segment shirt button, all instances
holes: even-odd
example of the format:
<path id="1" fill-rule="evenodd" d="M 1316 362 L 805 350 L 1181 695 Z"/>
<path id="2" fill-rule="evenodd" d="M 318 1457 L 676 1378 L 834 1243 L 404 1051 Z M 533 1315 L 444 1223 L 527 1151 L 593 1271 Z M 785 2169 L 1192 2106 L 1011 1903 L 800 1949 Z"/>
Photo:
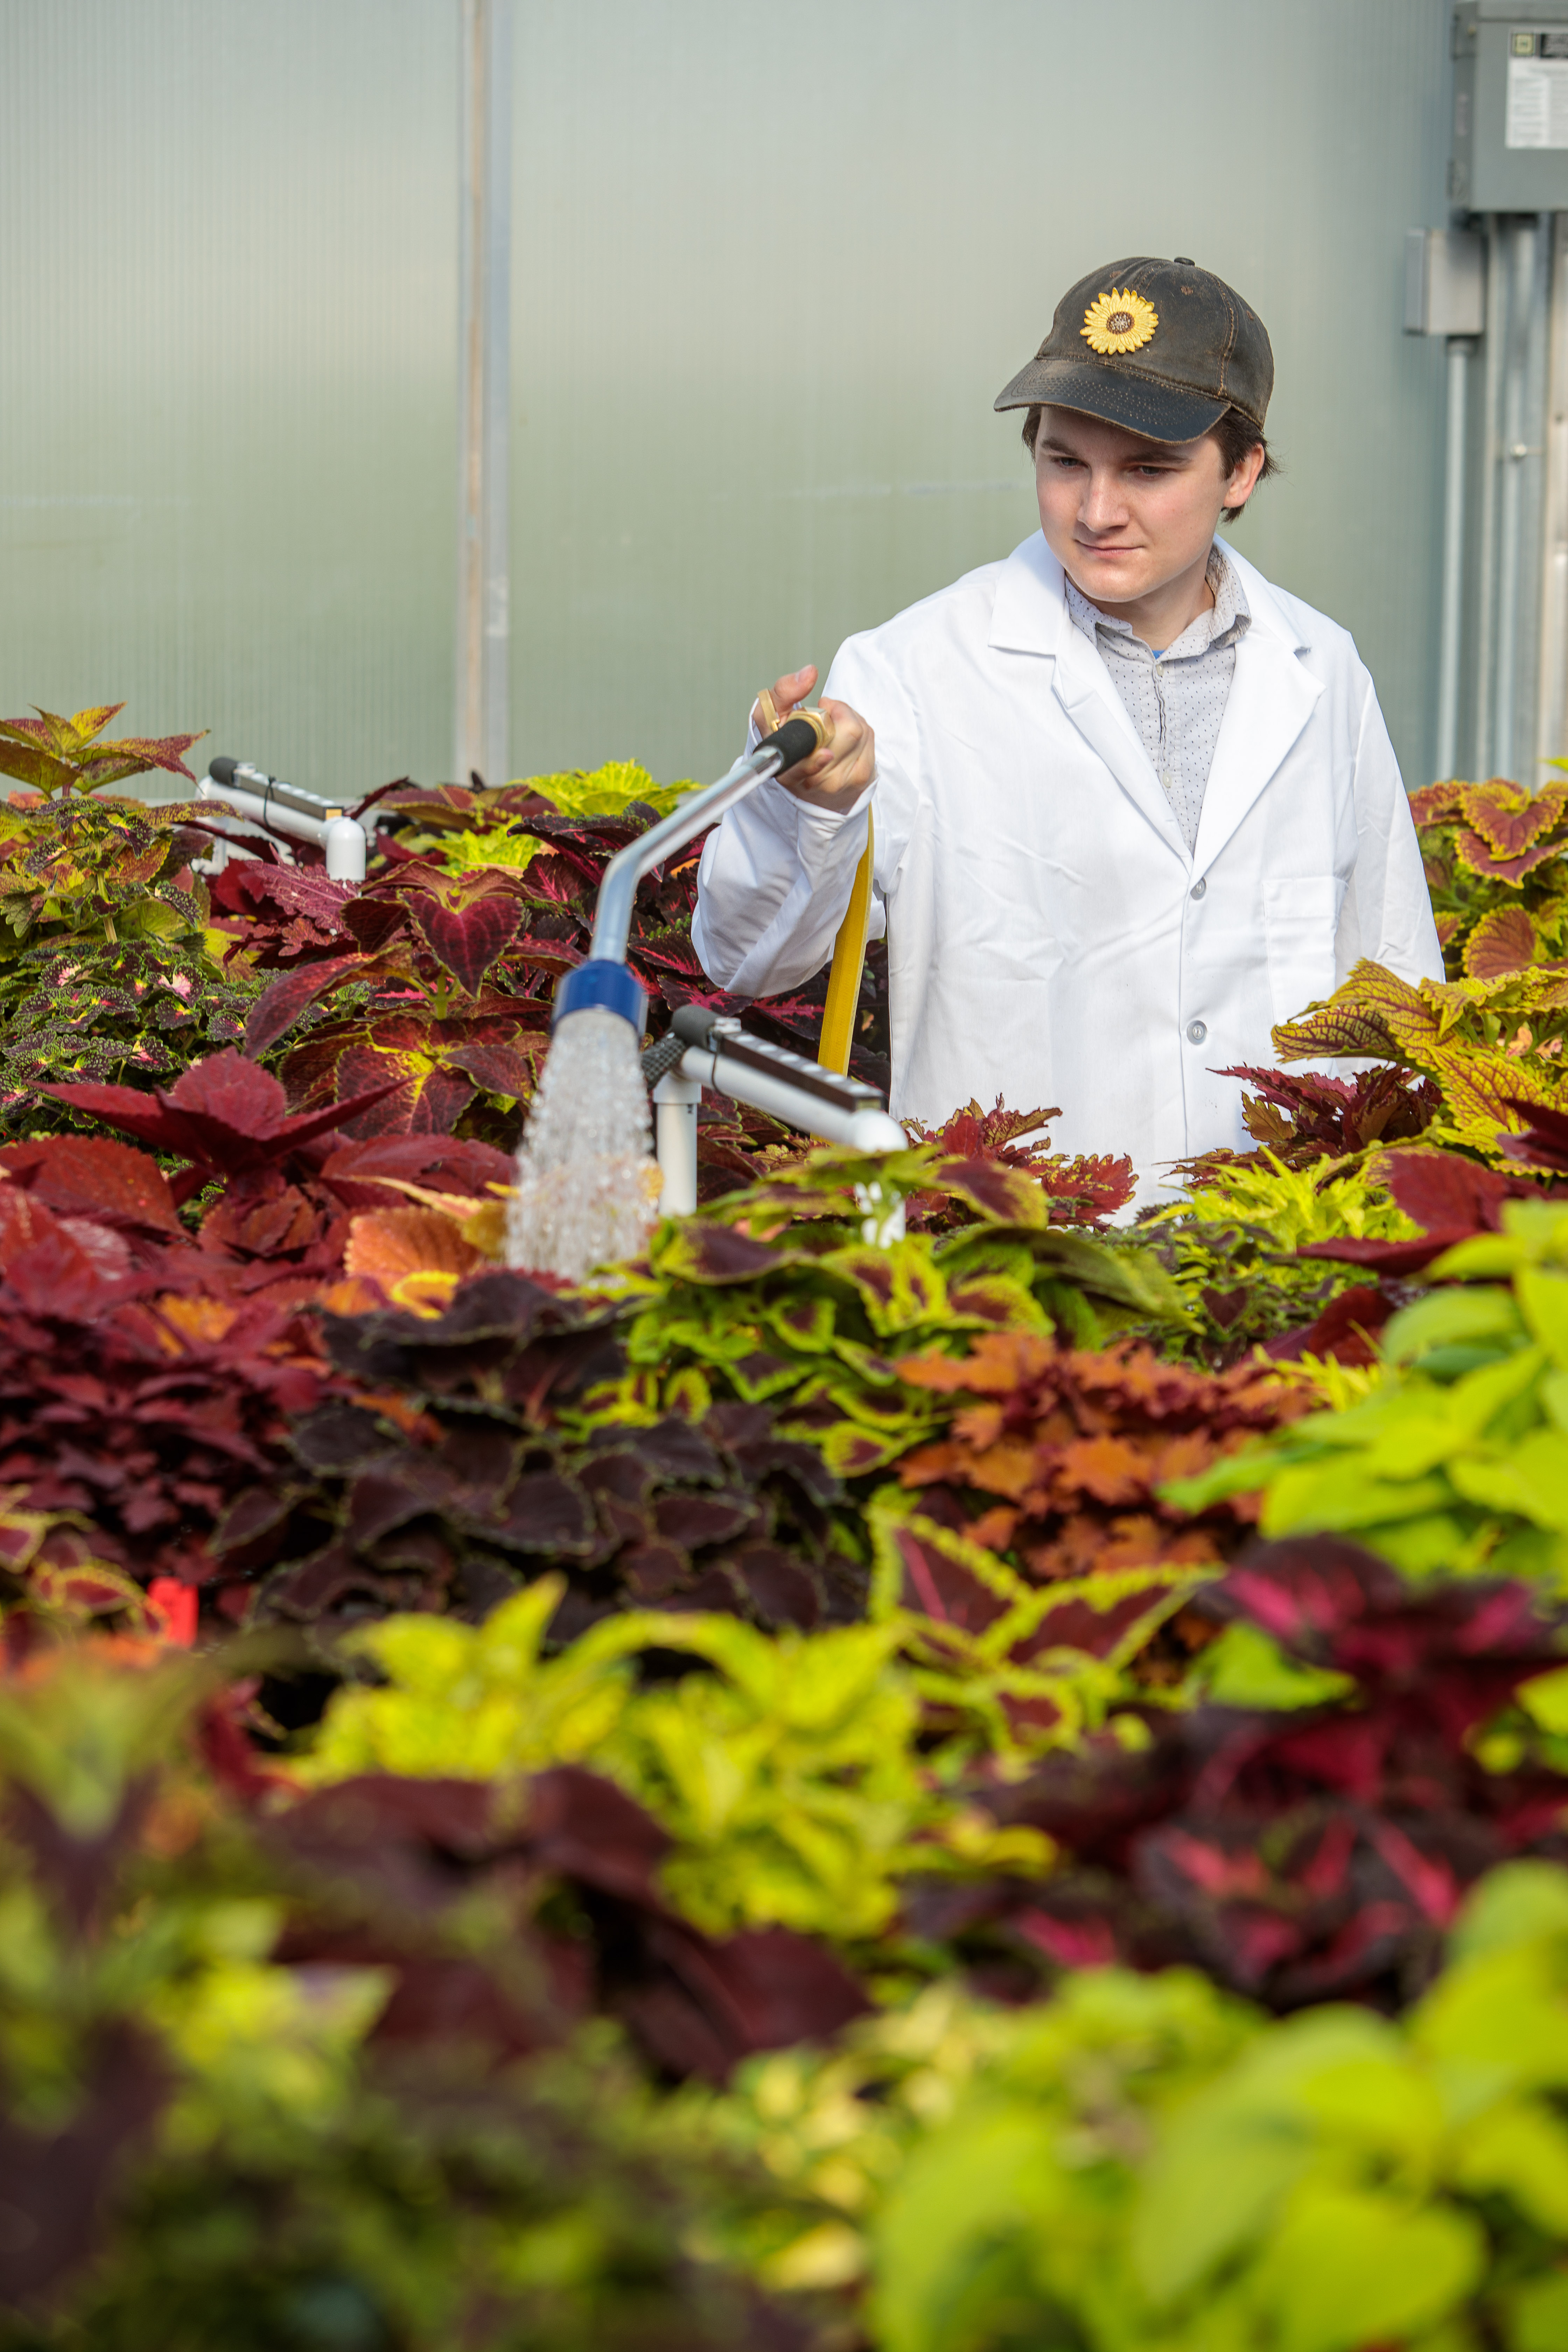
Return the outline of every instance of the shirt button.
<path id="1" fill-rule="evenodd" d="M 1189 1041 L 1195 1045 L 1200 1045 L 1205 1041 L 1207 1034 L 1206 1024 L 1201 1020 L 1194 1020 L 1188 1024 L 1185 1034 Z"/>
<path id="2" fill-rule="evenodd" d="M 1193 900 L 1200 900 L 1205 897 L 1206 890 L 1206 878 L 1201 877 L 1191 889 L 1190 896 Z"/>

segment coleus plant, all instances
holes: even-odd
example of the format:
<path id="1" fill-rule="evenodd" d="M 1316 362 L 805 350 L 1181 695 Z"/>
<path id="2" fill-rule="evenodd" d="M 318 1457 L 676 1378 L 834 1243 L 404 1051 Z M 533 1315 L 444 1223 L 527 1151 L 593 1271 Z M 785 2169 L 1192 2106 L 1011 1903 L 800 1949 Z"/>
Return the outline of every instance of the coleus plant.
<path id="1" fill-rule="evenodd" d="M 1561 958 L 1568 947 L 1568 782 L 1556 778 L 1535 793 L 1503 778 L 1481 783 L 1437 782 L 1412 795 L 1411 806 L 1420 835 L 1425 868 L 1449 976 L 1486 980 Z"/>
<path id="2" fill-rule="evenodd" d="M 1211 1170 L 1240 1160 L 1256 1167 L 1297 1169 L 1415 1139 L 1427 1128 L 1442 1099 L 1436 1084 L 1429 1078 L 1410 1079 L 1394 1067 L 1381 1066 L 1342 1080 L 1316 1071 L 1295 1072 L 1243 1066 L 1217 1073 L 1249 1084 L 1256 1091 L 1242 1096 L 1242 1122 L 1259 1149 L 1241 1156 L 1226 1148 L 1190 1163 L 1194 1177 L 1200 1181 Z"/>
<path id="3" fill-rule="evenodd" d="M 1466 1889 L 1500 1861 L 1527 1853 L 1568 1859 L 1564 1836 L 1568 1620 L 1521 1583 L 1438 1581 L 1415 1591 L 1387 1564 L 1340 1538 L 1318 1537 L 1258 1547 L 1187 1600 L 1185 1613 L 1200 1637 L 1196 1708 L 1154 1710 L 1040 1759 L 1027 1778 L 983 1789 L 979 1801 L 1003 1824 L 1033 1826 L 1056 1841 L 1063 1860 L 1048 1879 L 980 1891 L 915 1883 L 908 1895 L 911 1921 L 929 1935 L 954 1937 L 1000 1988 L 1039 1970 L 1119 1959 L 1142 1968 L 1184 1963 L 1277 2010 L 1350 1998 L 1397 2009 L 1428 1983 Z"/>
<path id="4" fill-rule="evenodd" d="M 33 717 L 0 720 L 0 772 L 41 795 L 93 793 L 155 769 L 196 782 L 182 756 L 200 739 L 198 734 L 174 735 L 161 739 L 124 738 L 102 741 L 103 730 L 123 707 L 123 703 L 86 709 L 68 718 L 37 709 Z"/>
<path id="5" fill-rule="evenodd" d="M 899 1909 L 900 1878 L 927 1870 L 973 1874 L 1003 1863 L 1039 1869 L 1051 1859 L 1045 1842 L 1027 1831 L 990 1834 L 973 1809 L 945 1788 L 927 1745 L 919 1679 L 898 1660 L 905 1632 L 899 1622 L 770 1634 L 726 1614 L 639 1611 L 604 1620 L 567 1645 L 542 1654 L 566 1582 L 552 1575 L 505 1601 L 478 1628 L 408 1615 L 348 1635 L 343 1654 L 374 1664 L 379 1685 L 339 1690 L 305 1753 L 286 1768 L 317 1786 L 373 1771 L 476 1778 L 496 1783 L 581 1755 L 647 1808 L 670 1836 L 658 1883 L 679 1913 L 710 1936 L 782 1925 L 870 1953 Z M 672 1667 L 688 1656 L 702 1669 L 671 1684 Z"/>
<path id="6" fill-rule="evenodd" d="M 325 1110 L 290 1115 L 283 1086 L 268 1072 L 232 1048 L 187 1069 L 171 1090 L 72 1085 L 49 1090 L 68 1107 L 185 1163 L 171 1180 L 169 1195 L 176 1205 L 205 1196 L 196 1240 L 207 1257 L 233 1269 L 239 1287 L 247 1290 L 310 1278 L 331 1280 L 343 1272 L 353 1214 L 395 1206 L 395 1186 L 436 1180 L 472 1209 L 510 1171 L 508 1160 L 481 1142 L 459 1143 L 439 1136 L 381 1138 L 372 1115 L 398 1085 L 395 1077 Z M 371 1132 L 352 1139 L 355 1122 Z M 41 1164 L 57 1166 L 58 1153 Z"/>
<path id="7" fill-rule="evenodd" d="M 1089 1344 L 1131 1321 L 1183 1325 L 1186 1313 L 1163 1268 L 1147 1250 L 1056 1225 L 1053 1197 L 1034 1171 L 987 1156 L 959 1158 L 930 1145 L 879 1160 L 820 1148 L 708 1204 L 692 1220 L 662 1225 L 626 1290 L 637 1307 L 626 1331 L 626 1374 L 589 1402 L 594 1416 L 618 1422 L 675 1410 L 700 1412 L 716 1399 L 771 1402 L 787 1433 L 808 1438 L 839 1475 L 860 1478 L 895 1460 L 931 1429 L 931 1401 L 900 1381 L 895 1360 L 932 1345 L 960 1352 L 986 1329 L 1059 1330 Z M 905 1192 L 942 1203 L 935 1231 L 876 1239 L 877 1221 Z"/>
<path id="8" fill-rule="evenodd" d="M 619 814 L 563 814 L 532 784 L 479 794 L 464 787 L 393 787 L 373 797 L 387 828 L 378 835 L 384 862 L 363 890 L 352 893 L 320 876 L 247 864 L 230 866 L 214 884 L 217 923 L 234 936 L 230 958 L 278 974 L 256 1006 L 246 1035 L 249 1051 L 269 1053 L 303 1024 L 307 1034 L 280 1065 L 293 1097 L 311 1105 L 359 1085 L 369 1055 L 404 1067 L 411 1123 L 455 1125 L 480 1093 L 494 1099 L 486 1132 L 514 1143 L 518 1121 L 498 1129 L 493 1118 L 530 1091 L 547 1037 L 549 1000 L 558 977 L 586 955 L 598 884 L 610 856 L 638 836 L 658 812 L 639 800 Z M 661 1013 L 689 1001 L 750 1013 L 755 1026 L 779 1042 L 815 1053 L 826 976 L 797 996 L 751 1008 L 710 986 L 689 940 L 700 840 L 639 886 L 627 958 L 654 1002 L 653 1034 L 662 1028 Z M 539 780 L 583 805 L 618 797 L 595 777 Z M 729 1145 L 730 1171 L 744 1177 L 754 1166 L 742 1131 Z"/>
<path id="9" fill-rule="evenodd" d="M 89 1114 L 73 1111 L 51 1088 L 85 1081 L 145 1085 L 170 1081 L 192 1062 L 240 1040 L 256 989 L 242 974 L 226 975 L 194 938 L 100 940 L 62 949 L 51 946 L 24 950 L 0 982 L 0 1129 L 30 1137 L 52 1130 L 94 1132 L 97 1124 Z"/>
<path id="10" fill-rule="evenodd" d="M 839 1488 L 814 1447 L 782 1437 L 765 1406 L 720 1406 L 697 1422 L 677 1418 L 574 1436 L 558 1424 L 587 1390 L 617 1376 L 623 1359 L 614 1305 L 558 1296 L 521 1276 L 494 1270 L 466 1282 L 444 1315 L 384 1313 L 330 1318 L 325 1328 L 346 1402 L 299 1421 L 290 1439 L 295 1472 L 236 1495 L 217 1539 L 226 1578 L 247 1582 L 258 1619 L 311 1625 L 320 1643 L 366 1616 L 417 1609 L 477 1619 L 547 1566 L 570 1578 L 552 1638 L 561 1640 L 607 1613 L 650 1603 L 684 1611 L 733 1611 L 770 1626 L 854 1618 L 863 1605 L 866 1574 L 834 1516 Z"/>
<path id="11" fill-rule="evenodd" d="M 1052 1155 L 1044 1129 L 1058 1110 L 1009 1111 L 999 1094 L 992 1110 L 984 1112 L 974 1099 L 937 1129 L 929 1129 L 913 1121 L 904 1123 L 911 1143 L 934 1147 L 947 1161 L 984 1162 L 1026 1171 L 1048 1196 L 1050 1223 L 1101 1225 L 1131 1200 L 1136 1180 L 1129 1157 Z M 960 1195 L 939 1191 L 913 1193 L 906 1208 L 910 1230 L 946 1231 L 973 1217 Z"/>
<path id="12" fill-rule="evenodd" d="M 1249 1159 L 1216 1154 L 1194 1165 L 1187 1196 L 1139 1224 L 1138 1233 L 1165 1263 L 1192 1319 L 1190 1331 L 1161 1338 L 1166 1352 L 1185 1352 L 1215 1365 L 1239 1361 L 1260 1344 L 1272 1355 L 1329 1354 L 1355 1363 L 1371 1360 L 1364 1339 L 1366 1301 L 1357 1275 L 1335 1262 L 1343 1257 L 1360 1264 L 1362 1249 L 1396 1248 L 1417 1233 L 1417 1225 L 1389 1185 L 1384 1170 L 1396 1155 L 1358 1152 L 1342 1159 L 1289 1166 L 1267 1147 Z"/>
<path id="13" fill-rule="evenodd" d="M 1432 1140 L 1494 1160 L 1503 1156 L 1502 1133 L 1521 1134 L 1529 1127 L 1531 1107 L 1559 1105 L 1563 1095 L 1562 1050 L 1568 1033 L 1568 971 L 1531 966 L 1442 983 L 1424 980 L 1414 987 L 1380 965 L 1363 960 L 1328 1002 L 1274 1029 L 1275 1045 L 1282 1062 L 1367 1055 L 1435 1080 L 1443 1097 L 1427 1130 Z"/>

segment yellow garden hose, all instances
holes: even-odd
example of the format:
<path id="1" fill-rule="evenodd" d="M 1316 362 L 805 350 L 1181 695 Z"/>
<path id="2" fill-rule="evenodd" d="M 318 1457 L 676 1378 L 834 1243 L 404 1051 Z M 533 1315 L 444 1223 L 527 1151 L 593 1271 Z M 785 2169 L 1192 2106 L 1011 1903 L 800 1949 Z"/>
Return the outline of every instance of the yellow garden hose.
<path id="1" fill-rule="evenodd" d="M 868 810 L 867 846 L 856 872 L 849 904 L 837 937 L 829 977 L 818 1055 L 821 1066 L 842 1074 L 847 1071 L 865 956 L 870 906 L 874 856 L 874 824 Z"/>

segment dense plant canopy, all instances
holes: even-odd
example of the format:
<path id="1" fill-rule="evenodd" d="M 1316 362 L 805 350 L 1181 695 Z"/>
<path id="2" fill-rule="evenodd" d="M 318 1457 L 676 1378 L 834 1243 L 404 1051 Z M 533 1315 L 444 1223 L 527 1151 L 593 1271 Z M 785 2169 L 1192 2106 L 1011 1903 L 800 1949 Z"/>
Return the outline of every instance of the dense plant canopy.
<path id="1" fill-rule="evenodd" d="M 1371 963 L 1275 1033 L 1279 1066 L 1237 1070 L 1250 1147 L 1193 1162 L 1171 1204 L 1134 1219 L 1126 1158 L 1054 1152 L 1051 1109 L 970 1102 L 878 1160 L 824 1148 L 732 1103 L 702 1106 L 699 1210 L 580 1286 L 503 1263 L 507 1195 L 558 978 L 584 957 L 605 863 L 681 793 L 631 764 L 486 789 L 388 785 L 365 885 L 331 882 L 312 852 L 216 857 L 205 806 L 112 797 L 195 740 L 103 741 L 110 709 L 0 724 L 0 2352 L 1557 2352 L 1568 2332 L 1568 941 L 1564 790 L 1436 785 L 1415 801 L 1449 972 L 1415 986 Z M 690 945 L 698 844 L 640 887 L 629 949 L 658 1031 L 693 1000 L 811 1053 L 826 982 L 753 1006 L 711 990 Z M 886 1079 L 885 964 L 869 958 L 851 1067 Z"/>

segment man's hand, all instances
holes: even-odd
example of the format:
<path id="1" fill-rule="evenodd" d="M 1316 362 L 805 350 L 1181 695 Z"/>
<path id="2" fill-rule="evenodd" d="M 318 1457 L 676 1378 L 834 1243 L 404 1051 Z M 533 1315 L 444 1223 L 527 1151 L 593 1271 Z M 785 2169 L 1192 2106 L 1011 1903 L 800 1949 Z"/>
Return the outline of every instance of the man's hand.
<path id="1" fill-rule="evenodd" d="M 841 702 L 827 699 L 819 706 L 834 723 L 833 742 L 777 779 L 794 796 L 814 805 L 845 813 L 853 806 L 875 778 L 875 744 L 872 728 L 858 713 Z M 781 722 L 807 698 L 818 676 L 815 666 L 811 665 L 778 678 L 772 691 Z"/>

